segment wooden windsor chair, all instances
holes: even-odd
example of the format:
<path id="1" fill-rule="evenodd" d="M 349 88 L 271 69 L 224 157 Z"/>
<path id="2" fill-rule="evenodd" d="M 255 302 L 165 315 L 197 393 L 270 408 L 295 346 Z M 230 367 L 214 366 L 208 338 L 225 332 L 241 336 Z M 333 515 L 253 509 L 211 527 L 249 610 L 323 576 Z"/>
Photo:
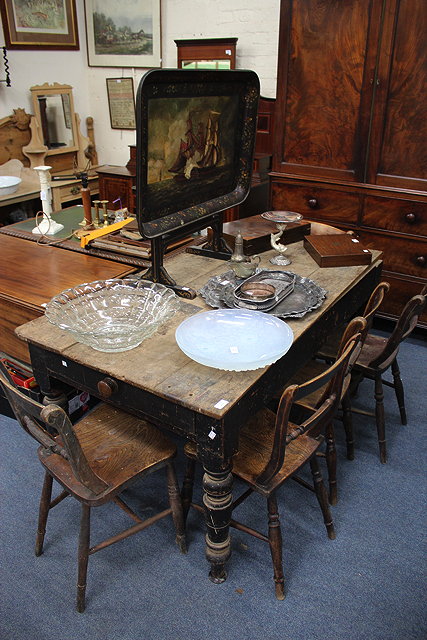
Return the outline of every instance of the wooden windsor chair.
<path id="1" fill-rule="evenodd" d="M 338 407 L 343 382 L 350 358 L 360 339 L 359 332 L 350 340 L 341 357 L 320 376 L 302 384 L 288 386 L 283 393 L 276 414 L 267 408 L 263 409 L 243 427 L 240 436 L 238 453 L 233 458 L 233 475 L 248 485 L 248 489 L 231 505 L 232 512 L 255 491 L 267 499 L 268 521 L 268 536 L 232 518 L 230 525 L 269 544 L 273 565 L 276 597 L 280 600 L 285 598 L 282 558 L 282 540 L 276 493 L 287 480 L 292 479 L 315 493 L 321 509 L 328 537 L 334 540 L 335 532 L 326 492 L 316 455 L 321 445 L 326 427 L 332 420 Z M 295 402 L 326 384 L 328 391 L 323 403 L 306 420 L 299 424 L 290 421 L 290 412 Z M 185 519 L 191 505 L 201 512 L 204 508 L 192 502 L 197 449 L 195 443 L 187 443 L 184 448 L 188 461 L 182 494 Z M 297 475 L 306 464 L 310 466 L 313 484 L 309 484 Z"/>
<path id="2" fill-rule="evenodd" d="M 359 351 L 355 351 L 350 362 L 350 367 L 343 384 L 340 407 L 342 412 L 341 418 L 345 434 L 347 453 L 347 459 L 354 460 L 354 439 L 350 395 L 351 371 L 367 337 L 375 315 L 390 287 L 388 282 L 380 282 L 372 293 L 366 305 L 362 316 L 357 317 L 351 321 L 344 330 L 340 330 L 331 336 L 323 348 L 326 355 L 319 355 L 320 360 L 315 358 L 310 361 L 299 370 L 291 380 L 294 384 L 319 374 L 341 354 L 350 336 L 356 331 L 360 331 L 361 339 L 358 347 Z M 328 470 L 329 494 L 330 504 L 335 505 L 338 500 L 337 475 L 337 462 L 334 427 L 332 422 L 327 429 L 325 453 L 317 452 L 321 456 L 325 456 Z M 294 407 L 294 411 L 309 413 L 321 402 L 323 390 L 319 388 L 317 392 L 305 398 Z"/>
<path id="3" fill-rule="evenodd" d="M 66 413 L 56 405 L 43 406 L 18 390 L 10 380 L 6 370 L 0 361 L 0 383 L 19 423 L 29 435 L 39 442 L 38 457 L 45 470 L 45 475 L 40 504 L 35 550 L 36 556 L 42 554 L 47 520 L 50 510 L 68 496 L 72 496 L 81 503 L 81 516 L 78 552 L 77 609 L 81 613 L 85 610 L 86 576 L 89 556 L 152 525 L 160 519 L 172 514 L 176 534 L 176 541 L 182 553 L 186 552 L 184 521 L 179 489 L 173 462 L 177 449 L 169 439 L 151 424 L 106 404 L 100 404 L 73 426 Z M 136 480 L 161 469 L 166 469 L 169 507 L 150 517 L 143 520 L 127 505 L 119 494 Z M 91 509 L 109 502 L 114 502 L 137 523 L 90 548 L 90 523 Z M 63 487 L 63 491 L 52 500 L 53 479 Z"/>
<path id="4" fill-rule="evenodd" d="M 353 319 L 347 326 L 341 336 L 336 357 L 328 364 L 315 360 L 311 360 L 298 371 L 290 380 L 289 384 L 300 384 L 305 380 L 319 376 L 329 367 L 331 363 L 341 357 L 349 340 L 356 334 L 360 332 L 360 339 L 349 360 L 347 370 L 344 376 L 339 403 L 343 412 L 343 420 L 347 441 L 352 440 L 352 433 L 351 414 L 348 410 L 349 405 L 348 394 L 351 378 L 351 370 L 359 354 L 366 335 L 367 321 L 360 316 Z M 329 498 L 330 505 L 336 505 L 338 500 L 337 481 L 337 460 L 333 419 L 326 427 L 324 439 L 325 443 L 325 451 L 319 450 L 316 455 L 326 458 L 328 474 Z M 295 402 L 292 411 L 291 418 L 299 421 L 304 419 L 321 405 L 328 391 L 327 387 L 318 387 L 314 391 Z"/>
<path id="5" fill-rule="evenodd" d="M 402 425 L 407 424 L 407 418 L 404 395 L 404 389 L 397 358 L 401 343 L 410 335 L 417 324 L 418 320 L 426 305 L 427 293 L 427 284 L 419 294 L 412 297 L 407 303 L 403 309 L 392 332 L 388 338 L 376 335 L 369 331 L 366 336 L 360 353 L 352 369 L 352 377 L 350 389 L 347 395 L 347 404 L 344 415 L 347 415 L 347 426 L 349 422 L 348 417 L 352 412 L 370 416 L 375 416 L 381 462 L 386 464 L 387 458 L 385 428 L 384 394 L 383 385 L 394 388 L 399 410 Z M 360 383 L 363 378 L 372 379 L 374 384 L 375 412 L 366 411 L 352 407 L 350 403 L 350 396 L 355 393 Z M 328 362 L 333 358 L 334 346 L 333 341 L 328 343 L 318 352 L 317 357 L 321 358 Z M 348 436 L 348 448 L 350 455 L 355 453 L 352 432 Z M 386 380 L 382 377 L 390 368 L 393 380 Z M 374 311 L 369 319 L 372 326 Z"/>

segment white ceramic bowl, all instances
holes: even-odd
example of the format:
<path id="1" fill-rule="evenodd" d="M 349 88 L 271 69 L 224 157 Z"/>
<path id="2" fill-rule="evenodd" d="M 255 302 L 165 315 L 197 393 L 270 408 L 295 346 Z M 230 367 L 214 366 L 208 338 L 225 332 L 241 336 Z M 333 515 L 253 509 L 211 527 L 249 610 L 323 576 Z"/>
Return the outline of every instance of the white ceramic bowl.
<path id="1" fill-rule="evenodd" d="M 12 194 L 16 192 L 20 183 L 22 182 L 21 178 L 16 177 L 12 176 L 0 176 L 0 196 Z"/>
<path id="2" fill-rule="evenodd" d="M 238 309 L 221 309 L 199 313 L 183 321 L 178 327 L 175 334 L 177 344 L 186 355 L 195 361 L 206 366 L 231 371 L 242 371 L 258 369 L 273 363 L 283 356 L 289 349 L 293 342 L 293 333 L 290 327 L 283 321 L 271 315 L 257 311 Z"/>

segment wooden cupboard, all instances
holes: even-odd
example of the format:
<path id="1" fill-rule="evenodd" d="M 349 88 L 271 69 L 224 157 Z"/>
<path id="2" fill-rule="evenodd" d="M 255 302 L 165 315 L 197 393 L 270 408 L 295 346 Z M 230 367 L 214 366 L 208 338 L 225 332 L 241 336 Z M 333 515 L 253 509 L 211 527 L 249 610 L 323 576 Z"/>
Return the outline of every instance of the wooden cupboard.
<path id="1" fill-rule="evenodd" d="M 306 217 L 356 231 L 366 246 L 384 251 L 384 277 L 393 285 L 382 310 L 385 316 L 395 317 L 410 296 L 420 291 L 426 280 L 427 194 L 427 95 L 427 1 L 421 0 L 281 0 L 275 132 L 270 190 L 271 208 L 296 210 Z M 420 322 L 427 327 L 427 311 Z"/>
<path id="2" fill-rule="evenodd" d="M 99 196 L 100 200 L 108 200 L 108 209 L 116 210 L 122 207 L 127 207 L 129 212 L 135 214 L 135 195 L 133 189 L 135 182 L 135 174 L 129 171 L 127 167 L 108 165 L 102 165 L 96 169 L 99 179 Z"/>

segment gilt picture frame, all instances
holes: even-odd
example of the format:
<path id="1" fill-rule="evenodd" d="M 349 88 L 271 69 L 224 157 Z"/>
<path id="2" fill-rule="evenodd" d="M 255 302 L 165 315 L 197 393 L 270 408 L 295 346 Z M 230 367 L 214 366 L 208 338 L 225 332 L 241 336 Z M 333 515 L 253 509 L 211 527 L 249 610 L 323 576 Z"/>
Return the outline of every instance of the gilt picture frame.
<path id="1" fill-rule="evenodd" d="M 5 41 L 7 49 L 50 49 L 79 50 L 79 42 L 75 0 L 4 0 L 0 5 Z"/>
<path id="2" fill-rule="evenodd" d="M 146 68 L 156 68 L 161 66 L 161 37 L 160 0 L 100 0 L 85 0 L 85 10 L 87 45 L 88 66 Z"/>

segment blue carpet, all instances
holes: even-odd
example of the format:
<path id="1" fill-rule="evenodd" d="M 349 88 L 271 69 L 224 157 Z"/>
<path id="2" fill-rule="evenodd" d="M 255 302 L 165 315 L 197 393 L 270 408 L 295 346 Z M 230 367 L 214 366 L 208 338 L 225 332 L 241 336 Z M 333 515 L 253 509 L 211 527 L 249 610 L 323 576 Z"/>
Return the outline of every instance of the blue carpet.
<path id="1" fill-rule="evenodd" d="M 69 498 L 50 513 L 44 554 L 37 559 L 33 552 L 43 471 L 35 455 L 36 445 L 12 419 L 0 416 L 1 471 L 1 526 L 0 637 L 4 640 L 218 640 L 326 640 L 424 640 L 427 634 L 424 586 L 426 582 L 426 501 L 425 456 L 426 400 L 425 367 L 427 348 L 419 339 L 410 339 L 402 346 L 399 360 L 406 391 L 408 426 L 401 427 L 393 390 L 386 388 L 385 394 L 389 464 L 380 465 L 374 419 L 355 415 L 356 460 L 345 459 L 342 433 L 337 422 L 339 502 L 333 509 L 337 540 L 328 540 L 315 497 L 294 482 L 283 489 L 279 504 L 283 529 L 286 600 L 275 601 L 268 545 L 233 529 L 232 554 L 226 583 L 214 586 L 207 578 L 208 567 L 204 557 L 204 527 L 200 515 L 191 511 L 188 523 L 188 555 L 181 555 L 175 545 L 169 519 L 89 558 L 87 610 L 82 615 L 74 611 L 79 504 Z M 127 499 L 143 514 L 152 514 L 161 495 L 166 503 L 162 473 L 127 491 Z M 108 506 L 93 511 L 93 542 L 127 524 L 127 517 L 117 508 Z M 237 517 L 265 531 L 265 503 L 255 495 L 239 508 Z M 373 408 L 373 384 L 365 380 L 354 405 Z M 184 471 L 184 459 L 180 454 L 177 463 L 180 481 Z"/>

